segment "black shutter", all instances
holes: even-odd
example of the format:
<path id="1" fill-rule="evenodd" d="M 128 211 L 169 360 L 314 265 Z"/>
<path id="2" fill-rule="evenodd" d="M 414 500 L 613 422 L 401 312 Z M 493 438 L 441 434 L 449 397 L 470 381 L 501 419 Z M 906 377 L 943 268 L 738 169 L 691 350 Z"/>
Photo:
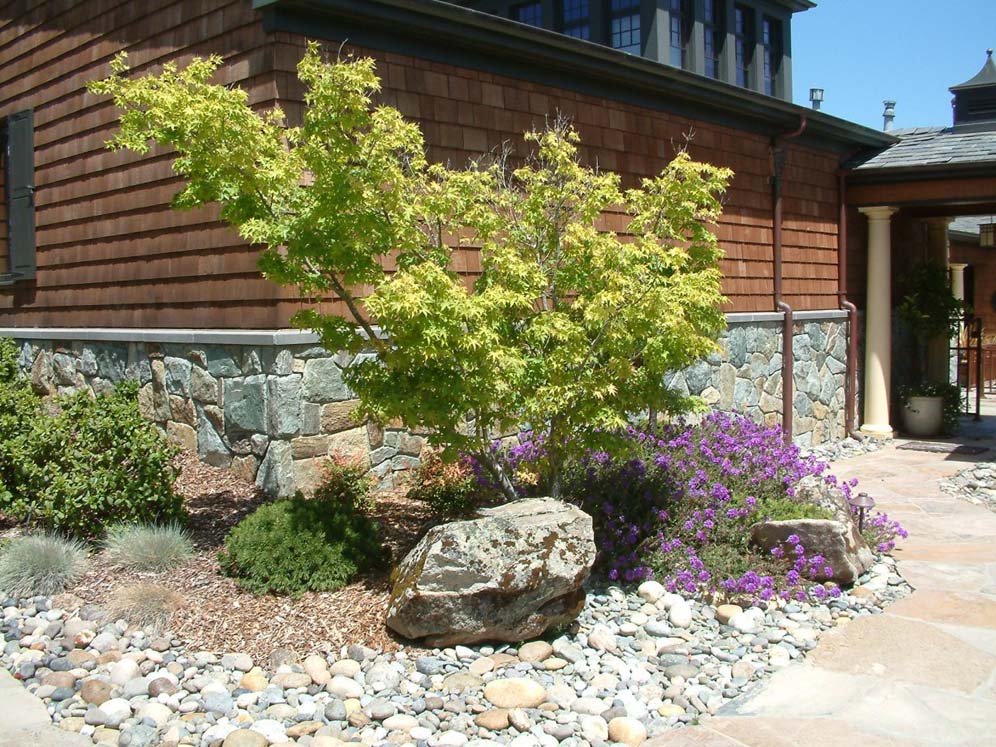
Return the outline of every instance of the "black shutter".
<path id="1" fill-rule="evenodd" d="M 13 281 L 34 278 L 36 269 L 36 254 L 35 233 L 33 111 L 27 110 L 10 115 L 7 119 L 6 156 L 5 160 L 6 174 L 6 188 L 8 203 L 8 243 L 10 254 L 10 269 Z"/>

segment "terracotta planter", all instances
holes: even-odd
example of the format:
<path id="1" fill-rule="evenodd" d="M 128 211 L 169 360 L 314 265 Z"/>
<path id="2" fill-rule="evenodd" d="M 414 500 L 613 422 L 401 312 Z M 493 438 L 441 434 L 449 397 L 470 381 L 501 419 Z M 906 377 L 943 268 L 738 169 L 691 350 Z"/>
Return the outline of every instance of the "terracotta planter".
<path id="1" fill-rule="evenodd" d="M 940 396 L 911 396 L 906 401 L 903 408 L 904 422 L 906 431 L 911 435 L 915 436 L 928 437 L 940 435 L 943 425 L 943 412 L 944 398 Z"/>

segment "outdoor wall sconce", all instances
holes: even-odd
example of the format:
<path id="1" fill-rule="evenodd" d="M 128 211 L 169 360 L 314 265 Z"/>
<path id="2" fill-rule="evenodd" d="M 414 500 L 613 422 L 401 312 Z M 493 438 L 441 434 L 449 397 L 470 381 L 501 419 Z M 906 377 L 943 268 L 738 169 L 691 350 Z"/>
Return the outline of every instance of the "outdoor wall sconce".
<path id="1" fill-rule="evenodd" d="M 875 505 L 875 500 L 866 493 L 862 492 L 850 499 L 850 505 L 858 509 L 859 515 L 859 532 L 863 531 L 863 524 L 865 517 L 866 510 L 873 508 Z"/>

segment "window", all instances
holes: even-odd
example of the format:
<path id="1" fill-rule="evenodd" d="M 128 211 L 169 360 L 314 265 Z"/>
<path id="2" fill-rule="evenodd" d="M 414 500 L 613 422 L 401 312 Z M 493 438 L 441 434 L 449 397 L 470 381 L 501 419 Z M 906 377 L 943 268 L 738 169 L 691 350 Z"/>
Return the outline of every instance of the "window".
<path id="1" fill-rule="evenodd" d="M 768 95 L 773 96 L 777 95 L 777 82 L 782 56 L 782 42 L 781 25 L 778 21 L 764 16 L 762 23 L 763 92 Z"/>
<path id="2" fill-rule="evenodd" d="M 537 27 L 542 27 L 542 6 L 541 2 L 530 2 L 517 5 L 512 7 L 512 19 L 521 23 Z"/>
<path id="3" fill-rule="evenodd" d="M 704 30 L 704 75 L 716 79 L 720 78 L 720 53 L 723 47 L 725 10 L 722 0 L 704 0 L 703 26 Z"/>
<path id="4" fill-rule="evenodd" d="M 689 0 L 669 0 L 669 12 L 670 64 L 675 67 L 688 68 L 688 44 L 693 23 L 693 16 Z"/>
<path id="5" fill-rule="evenodd" d="M 750 9 L 740 6 L 735 6 L 735 30 L 736 84 L 742 87 L 750 87 L 750 68 L 753 50 L 753 14 Z"/>
<path id="6" fill-rule="evenodd" d="M 589 0 L 563 0 L 561 12 L 561 30 L 566 35 L 586 40 L 590 39 L 589 8 Z"/>
<path id="7" fill-rule="evenodd" d="M 0 158 L 2 169 L 3 193 L 3 208 L 0 216 L 2 239 L 0 243 L 0 283 L 6 284 L 34 277 L 36 268 L 35 245 L 33 111 L 27 110 L 10 115 L 2 123 Z"/>
<path id="8" fill-rule="evenodd" d="M 640 0 L 611 0 L 610 31 L 610 42 L 612 47 L 628 53 L 638 55 L 642 54 L 641 35 Z"/>

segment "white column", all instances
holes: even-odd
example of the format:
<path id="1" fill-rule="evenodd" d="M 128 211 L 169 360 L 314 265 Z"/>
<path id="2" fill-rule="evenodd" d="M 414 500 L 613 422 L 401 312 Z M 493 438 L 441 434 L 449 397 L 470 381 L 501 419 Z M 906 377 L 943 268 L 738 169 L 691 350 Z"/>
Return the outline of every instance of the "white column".
<path id="1" fill-rule="evenodd" d="M 964 302 L 965 296 L 965 290 L 964 271 L 968 265 L 964 263 L 950 263 L 949 267 L 951 271 L 951 282 L 952 292 L 956 299 Z"/>
<path id="2" fill-rule="evenodd" d="M 880 207 L 861 208 L 860 212 L 867 216 L 869 224 L 864 381 L 864 421 L 860 431 L 871 436 L 887 438 L 893 435 L 889 412 L 891 365 L 891 217 L 898 209 L 884 206 Z"/>

